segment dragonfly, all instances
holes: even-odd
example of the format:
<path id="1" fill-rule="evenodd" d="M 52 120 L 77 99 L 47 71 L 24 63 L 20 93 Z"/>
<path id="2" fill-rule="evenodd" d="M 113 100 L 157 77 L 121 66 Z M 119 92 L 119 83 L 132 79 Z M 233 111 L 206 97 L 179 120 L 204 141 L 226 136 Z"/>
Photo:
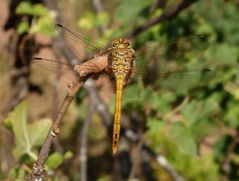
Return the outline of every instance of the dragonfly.
<path id="1" fill-rule="evenodd" d="M 67 45 L 77 51 L 77 46 L 73 45 L 69 42 L 69 39 L 72 39 L 78 43 L 83 45 L 87 48 L 96 52 L 98 56 L 107 56 L 107 67 L 105 72 L 109 75 L 110 79 L 115 86 L 115 105 L 113 125 L 112 146 L 112 151 L 114 156 L 117 153 L 119 145 L 120 134 L 121 122 L 121 116 L 123 88 L 130 84 L 133 78 L 137 73 L 142 74 L 142 70 L 137 72 L 136 64 L 137 56 L 141 54 L 133 49 L 133 46 L 130 40 L 125 38 L 119 38 L 113 41 L 111 45 L 107 48 L 104 48 L 104 46 L 97 42 L 83 35 L 74 32 L 68 28 L 60 24 L 56 24 L 57 29 L 64 34 Z M 64 63 L 64 64 L 58 61 L 40 57 L 35 57 L 33 61 L 34 64 L 48 68 L 52 66 L 59 66 L 63 69 L 69 70 L 75 73 L 79 73 L 76 68 L 79 65 L 72 65 Z M 183 74 L 184 75 L 188 73 L 200 74 L 208 72 L 212 70 L 205 68 L 193 70 L 186 72 L 176 72 L 176 71 L 168 73 L 166 72 L 157 74 L 158 78 L 167 75 L 175 76 Z M 151 55 L 160 53 L 160 51 L 154 52 L 153 48 L 146 51 L 145 55 Z M 90 63 L 89 66 L 93 66 Z M 91 69 L 91 67 L 88 68 Z"/>

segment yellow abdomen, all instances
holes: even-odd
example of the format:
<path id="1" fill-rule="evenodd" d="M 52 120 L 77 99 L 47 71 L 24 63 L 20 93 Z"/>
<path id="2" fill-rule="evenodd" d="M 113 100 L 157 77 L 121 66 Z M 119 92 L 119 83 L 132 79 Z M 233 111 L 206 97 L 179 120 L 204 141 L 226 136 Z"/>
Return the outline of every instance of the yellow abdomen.
<path id="1" fill-rule="evenodd" d="M 122 94 L 124 81 L 124 75 L 120 74 L 116 76 L 116 90 L 115 107 L 114 119 L 113 128 L 113 133 L 112 144 L 112 148 L 113 154 L 117 154 L 116 153 L 118 149 L 118 146 L 120 134 L 121 115 L 122 98 Z"/>

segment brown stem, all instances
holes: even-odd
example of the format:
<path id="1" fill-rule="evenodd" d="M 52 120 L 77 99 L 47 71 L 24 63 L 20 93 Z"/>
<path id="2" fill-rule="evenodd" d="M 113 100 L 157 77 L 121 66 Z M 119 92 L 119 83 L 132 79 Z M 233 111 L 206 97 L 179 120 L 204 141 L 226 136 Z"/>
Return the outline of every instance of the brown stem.
<path id="1" fill-rule="evenodd" d="M 168 11 L 164 13 L 160 16 L 155 18 L 149 19 L 151 20 L 146 21 L 146 23 L 139 26 L 135 28 L 131 32 L 127 34 L 127 37 L 134 37 L 143 31 L 163 21 L 169 20 L 177 16 L 180 12 L 188 7 L 192 4 L 196 2 L 198 0 L 184 0 L 182 1 L 170 11 Z"/>
<path id="2" fill-rule="evenodd" d="M 29 181 L 42 179 L 43 180 L 48 176 L 44 167 L 44 162 L 48 155 L 50 150 L 51 145 L 55 137 L 59 131 L 59 127 L 62 121 L 64 114 L 68 108 L 73 98 L 77 91 L 81 88 L 84 83 L 89 77 L 88 75 L 97 74 L 104 69 L 107 65 L 107 61 L 104 56 L 104 58 L 100 57 L 103 63 L 99 64 L 99 59 L 95 58 L 95 62 L 90 60 L 86 62 L 87 66 L 84 67 L 84 65 L 75 68 L 80 72 L 78 73 L 82 74 L 87 75 L 76 82 L 69 90 L 61 107 L 56 120 L 55 120 L 51 129 L 45 141 L 42 146 L 37 162 L 33 166 L 32 172 L 29 177 Z M 57 52 L 61 52 L 66 58 L 70 63 L 78 59 L 72 51 L 67 47 L 63 45 L 63 35 L 59 34 L 54 40 L 53 45 L 53 50 Z M 111 117 L 105 105 L 98 95 L 96 89 L 92 89 L 92 91 L 89 91 L 89 94 L 94 97 L 95 104 L 96 108 L 102 117 L 108 127 L 109 127 Z M 60 22 L 60 19 L 57 13 L 58 11 L 55 2 L 50 0 L 44 0 L 45 4 L 56 13 L 56 22 Z M 90 63 L 91 70 L 86 70 Z M 85 85 L 84 87 L 87 91 L 88 86 Z M 85 173 L 84 169 L 81 171 Z M 93 80 L 88 80 L 91 81 Z"/>
<path id="3" fill-rule="evenodd" d="M 38 180 L 42 179 L 43 181 L 45 179 L 47 175 L 46 171 L 44 167 L 44 162 L 46 159 L 50 151 L 50 148 L 54 139 L 59 132 L 60 130 L 60 124 L 62 123 L 64 114 L 68 108 L 78 90 L 79 90 L 87 79 L 89 77 L 84 77 L 80 79 L 71 87 L 70 87 L 68 92 L 60 109 L 56 119 L 53 123 L 53 124 L 43 144 L 39 155 L 37 160 L 34 164 L 33 167 L 32 172 L 29 177 L 29 180 L 32 181 Z"/>
<path id="4" fill-rule="evenodd" d="M 75 64 L 75 61 L 80 62 L 73 52 L 70 48 L 64 45 L 63 41 L 64 41 L 63 37 L 65 36 L 60 32 L 59 36 L 58 36 L 54 39 L 53 46 L 53 50 L 56 52 L 61 52 L 61 53 L 66 59 L 70 64 Z M 89 93 L 94 94 L 96 104 L 96 108 L 102 118 L 102 119 L 107 127 L 109 128 L 111 123 L 111 116 L 107 107 L 103 101 L 98 94 L 96 88 Z M 51 0 L 44 0 L 44 2 L 49 9 L 50 9 L 56 13 L 56 17 L 55 20 L 56 22 L 60 22 L 60 18 L 58 15 L 58 9 L 57 9 L 55 1 Z M 96 0 L 97 2 L 94 0 L 93 4 L 97 10 L 96 9 L 97 12 L 105 10 L 103 8 L 102 1 Z M 88 93 L 87 85 L 82 86 L 85 88 Z M 92 82 L 91 78 L 88 82 L 90 81 Z M 98 3 L 98 5 L 94 4 L 97 3 Z M 101 8 L 100 5 L 101 5 L 102 5 Z"/>
<path id="5" fill-rule="evenodd" d="M 42 146 L 37 162 L 33 165 L 33 169 L 31 174 L 29 178 L 29 180 L 41 179 L 45 179 L 47 175 L 44 166 L 44 162 L 49 154 L 51 145 L 54 139 L 59 132 L 60 130 L 60 124 L 62 123 L 64 115 L 69 106 L 78 90 L 82 87 L 86 80 L 92 75 L 96 75 L 103 71 L 107 66 L 107 62 L 108 62 L 107 56 L 100 56 L 87 61 L 84 63 L 80 65 L 75 66 L 75 70 L 79 72 L 79 74 L 83 76 L 79 78 L 77 82 L 73 84 L 74 85 L 70 87 L 66 96 L 59 111 L 55 121 L 54 121 L 50 131 Z M 40 58 L 36 58 L 37 60 L 42 59 Z M 88 68 L 91 67 L 90 69 Z"/>
<path id="6" fill-rule="evenodd" d="M 132 155 L 134 159 L 132 159 L 132 166 L 131 171 L 129 176 L 129 180 L 133 180 L 137 177 L 135 177 L 138 169 L 139 169 L 140 164 L 142 161 L 142 157 L 141 159 L 142 153 L 142 147 L 144 143 L 143 131 L 141 130 L 140 129 L 139 137 L 140 139 L 137 145 L 137 147 L 135 151 L 137 153 L 133 154 Z"/>
<path id="7" fill-rule="evenodd" d="M 224 174 L 222 180 L 224 181 L 228 180 L 229 175 L 231 171 L 231 169 L 230 165 L 231 159 L 233 155 L 233 153 L 235 150 L 235 149 L 239 142 L 239 132 L 237 129 L 237 132 L 230 144 L 229 143 L 228 149 L 226 153 L 221 167 L 224 172 Z"/>

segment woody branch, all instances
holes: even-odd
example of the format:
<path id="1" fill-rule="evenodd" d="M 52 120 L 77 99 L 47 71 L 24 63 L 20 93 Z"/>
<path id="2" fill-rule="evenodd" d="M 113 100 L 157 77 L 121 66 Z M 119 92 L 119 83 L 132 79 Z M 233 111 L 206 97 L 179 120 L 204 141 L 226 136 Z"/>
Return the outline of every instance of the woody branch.
<path id="1" fill-rule="evenodd" d="M 55 138 L 60 131 L 60 126 L 63 120 L 64 115 L 72 101 L 77 92 L 78 92 L 85 82 L 91 75 L 95 75 L 98 74 L 104 70 L 107 66 L 107 57 L 105 56 L 98 56 L 100 57 L 95 57 L 95 58 L 88 61 L 87 62 L 77 66 L 76 69 L 81 75 L 84 75 L 82 77 L 78 79 L 79 80 L 72 85 L 74 86 L 69 87 L 67 94 L 58 113 L 55 121 L 54 121 L 52 126 L 41 148 L 37 161 L 34 163 L 32 171 L 29 177 L 29 181 L 33 181 L 41 179 L 43 180 L 48 176 L 44 167 L 44 163 L 46 159 L 49 154 L 52 143 Z M 90 64 L 92 68 L 91 69 L 87 69 L 88 66 L 89 68 L 89 64 Z"/>

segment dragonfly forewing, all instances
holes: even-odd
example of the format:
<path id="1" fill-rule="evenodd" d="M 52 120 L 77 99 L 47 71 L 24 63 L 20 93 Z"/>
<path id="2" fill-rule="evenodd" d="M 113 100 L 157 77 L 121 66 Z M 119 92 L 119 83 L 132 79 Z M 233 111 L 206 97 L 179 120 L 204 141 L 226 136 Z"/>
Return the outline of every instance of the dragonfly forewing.
<path id="1" fill-rule="evenodd" d="M 53 73 L 57 72 L 58 70 L 62 71 L 63 74 L 72 74 L 74 76 L 79 76 L 77 72 L 75 71 L 75 67 L 76 66 L 61 62 L 51 59 L 44 58 L 38 57 L 34 57 L 33 61 L 32 61 L 34 66 L 35 64 L 36 66 Z"/>
<path id="2" fill-rule="evenodd" d="M 192 47 L 193 46 L 193 42 L 196 41 L 205 41 L 203 40 L 207 37 L 205 35 L 199 34 L 197 35 L 193 35 L 175 40 L 170 42 L 166 44 L 159 44 L 154 42 L 150 42 L 146 43 L 146 45 L 136 51 L 137 57 L 138 59 L 143 58 L 146 60 L 150 59 L 156 56 L 161 56 L 171 50 L 176 48 L 176 49 L 180 50 L 184 49 L 180 46 L 190 43 Z"/>
<path id="3" fill-rule="evenodd" d="M 83 51 L 84 48 L 92 52 L 90 53 L 99 54 L 103 54 L 104 49 L 105 51 L 105 46 L 84 35 L 82 35 L 71 30 L 65 26 L 64 26 L 60 24 L 56 24 L 56 27 L 58 31 L 64 38 L 66 45 L 70 48 L 81 58 L 83 57 Z"/>

